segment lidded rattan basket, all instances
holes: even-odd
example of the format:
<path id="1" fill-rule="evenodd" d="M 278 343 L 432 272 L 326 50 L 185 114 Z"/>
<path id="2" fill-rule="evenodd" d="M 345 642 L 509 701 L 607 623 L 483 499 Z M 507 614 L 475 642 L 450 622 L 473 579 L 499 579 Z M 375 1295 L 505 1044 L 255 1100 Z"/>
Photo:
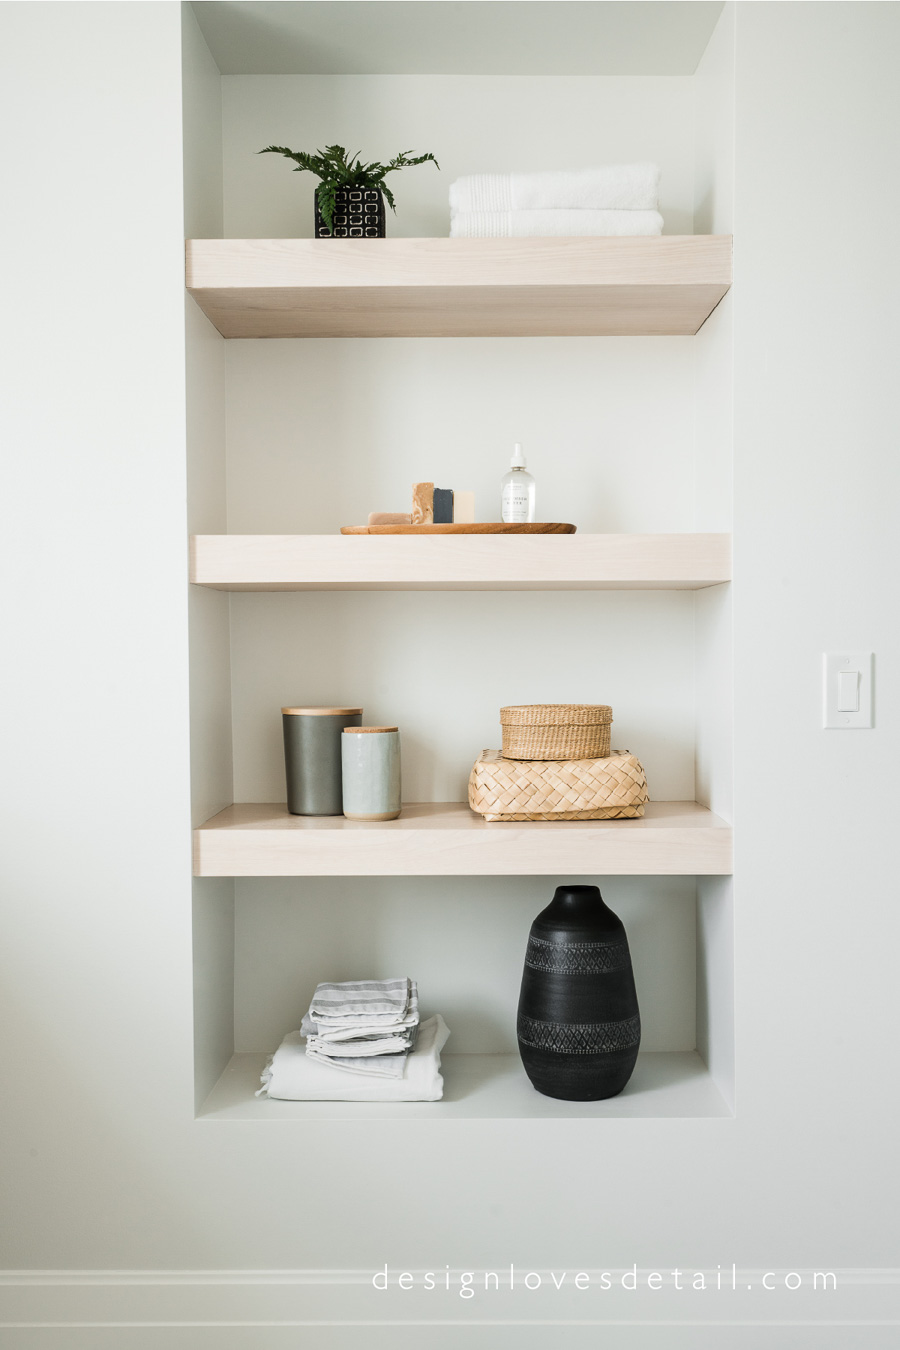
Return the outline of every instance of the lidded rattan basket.
<path id="1" fill-rule="evenodd" d="M 607 757 L 610 750 L 612 707 L 605 705 L 521 705 L 502 708 L 500 715 L 503 735 L 502 756 L 507 759 L 530 760 L 570 760 Z"/>

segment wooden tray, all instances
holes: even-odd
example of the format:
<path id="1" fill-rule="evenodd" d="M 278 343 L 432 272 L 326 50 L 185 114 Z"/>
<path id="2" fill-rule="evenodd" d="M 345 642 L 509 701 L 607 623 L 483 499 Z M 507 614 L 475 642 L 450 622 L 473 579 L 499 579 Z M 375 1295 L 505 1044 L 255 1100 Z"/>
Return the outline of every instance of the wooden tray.
<path id="1" fill-rule="evenodd" d="M 464 524 L 389 525 L 341 527 L 341 535 L 383 535 L 484 534 L 572 534 L 576 532 L 576 526 L 572 524 L 551 522 L 543 523 L 536 522 L 524 523 L 485 522 Z"/>

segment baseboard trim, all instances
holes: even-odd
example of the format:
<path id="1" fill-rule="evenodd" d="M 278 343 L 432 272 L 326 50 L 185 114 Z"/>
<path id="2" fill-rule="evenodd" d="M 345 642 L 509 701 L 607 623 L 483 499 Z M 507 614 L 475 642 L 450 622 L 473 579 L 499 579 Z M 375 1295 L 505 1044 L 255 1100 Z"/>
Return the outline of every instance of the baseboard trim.
<path id="1" fill-rule="evenodd" d="M 601 1287 L 601 1271 L 587 1271 L 588 1287 L 574 1288 L 574 1267 L 567 1284 L 549 1270 L 518 1270 L 514 1287 L 510 1289 L 508 1268 L 500 1276 L 506 1283 L 495 1290 L 485 1271 L 442 1268 L 429 1288 L 423 1271 L 411 1271 L 412 1283 L 399 1287 L 399 1269 L 390 1268 L 387 1290 L 373 1287 L 373 1270 L 348 1269 L 90 1270 L 0 1270 L 0 1328 L 11 1330 L 118 1329 L 288 1329 L 292 1328 L 639 1327 L 875 1328 L 900 1326 L 900 1268 L 844 1268 L 833 1271 L 834 1287 L 813 1287 L 813 1270 L 775 1273 L 749 1269 L 703 1272 L 710 1283 L 704 1293 L 673 1285 L 648 1287 L 648 1271 L 635 1270 L 636 1289 L 621 1285 L 625 1271 L 612 1272 L 612 1288 Z M 800 1288 L 783 1287 L 786 1274 L 801 1280 Z M 466 1286 L 476 1292 L 460 1296 Z"/>

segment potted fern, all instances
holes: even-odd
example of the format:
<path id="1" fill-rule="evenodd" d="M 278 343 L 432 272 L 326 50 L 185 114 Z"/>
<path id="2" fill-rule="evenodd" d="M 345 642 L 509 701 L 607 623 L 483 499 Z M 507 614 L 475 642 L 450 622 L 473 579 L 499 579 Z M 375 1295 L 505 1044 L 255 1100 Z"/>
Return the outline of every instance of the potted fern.
<path id="1" fill-rule="evenodd" d="M 343 146 L 333 145 L 312 154 L 272 145 L 257 153 L 278 153 L 294 161 L 296 165 L 295 172 L 309 171 L 321 179 L 315 194 L 315 238 L 385 237 L 385 218 L 384 199 L 395 212 L 394 196 L 385 183 L 386 174 L 431 160 L 439 168 L 436 158 L 430 153 L 412 157 L 410 152 L 401 152 L 387 164 L 377 162 L 363 163 L 357 154 L 348 156 Z"/>

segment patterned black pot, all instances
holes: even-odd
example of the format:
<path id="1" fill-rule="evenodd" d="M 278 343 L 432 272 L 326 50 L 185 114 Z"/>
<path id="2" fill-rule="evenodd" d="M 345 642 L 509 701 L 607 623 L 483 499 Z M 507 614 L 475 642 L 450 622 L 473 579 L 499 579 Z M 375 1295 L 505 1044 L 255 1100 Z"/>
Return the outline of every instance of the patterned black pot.
<path id="1" fill-rule="evenodd" d="M 627 936 L 620 920 L 604 903 L 597 886 L 559 886 L 550 905 L 535 918 L 528 941 L 517 1019 L 518 1046 L 527 1075 L 538 1092 L 551 1097 L 575 1101 L 593 1101 L 617 1095 L 625 1087 L 634 1069 L 640 1042 L 640 1019 Z"/>
<path id="2" fill-rule="evenodd" d="M 382 191 L 375 189 L 338 189 L 336 197 L 332 229 L 326 225 L 319 208 L 318 189 L 315 198 L 315 238 L 385 238 L 385 207 Z"/>

